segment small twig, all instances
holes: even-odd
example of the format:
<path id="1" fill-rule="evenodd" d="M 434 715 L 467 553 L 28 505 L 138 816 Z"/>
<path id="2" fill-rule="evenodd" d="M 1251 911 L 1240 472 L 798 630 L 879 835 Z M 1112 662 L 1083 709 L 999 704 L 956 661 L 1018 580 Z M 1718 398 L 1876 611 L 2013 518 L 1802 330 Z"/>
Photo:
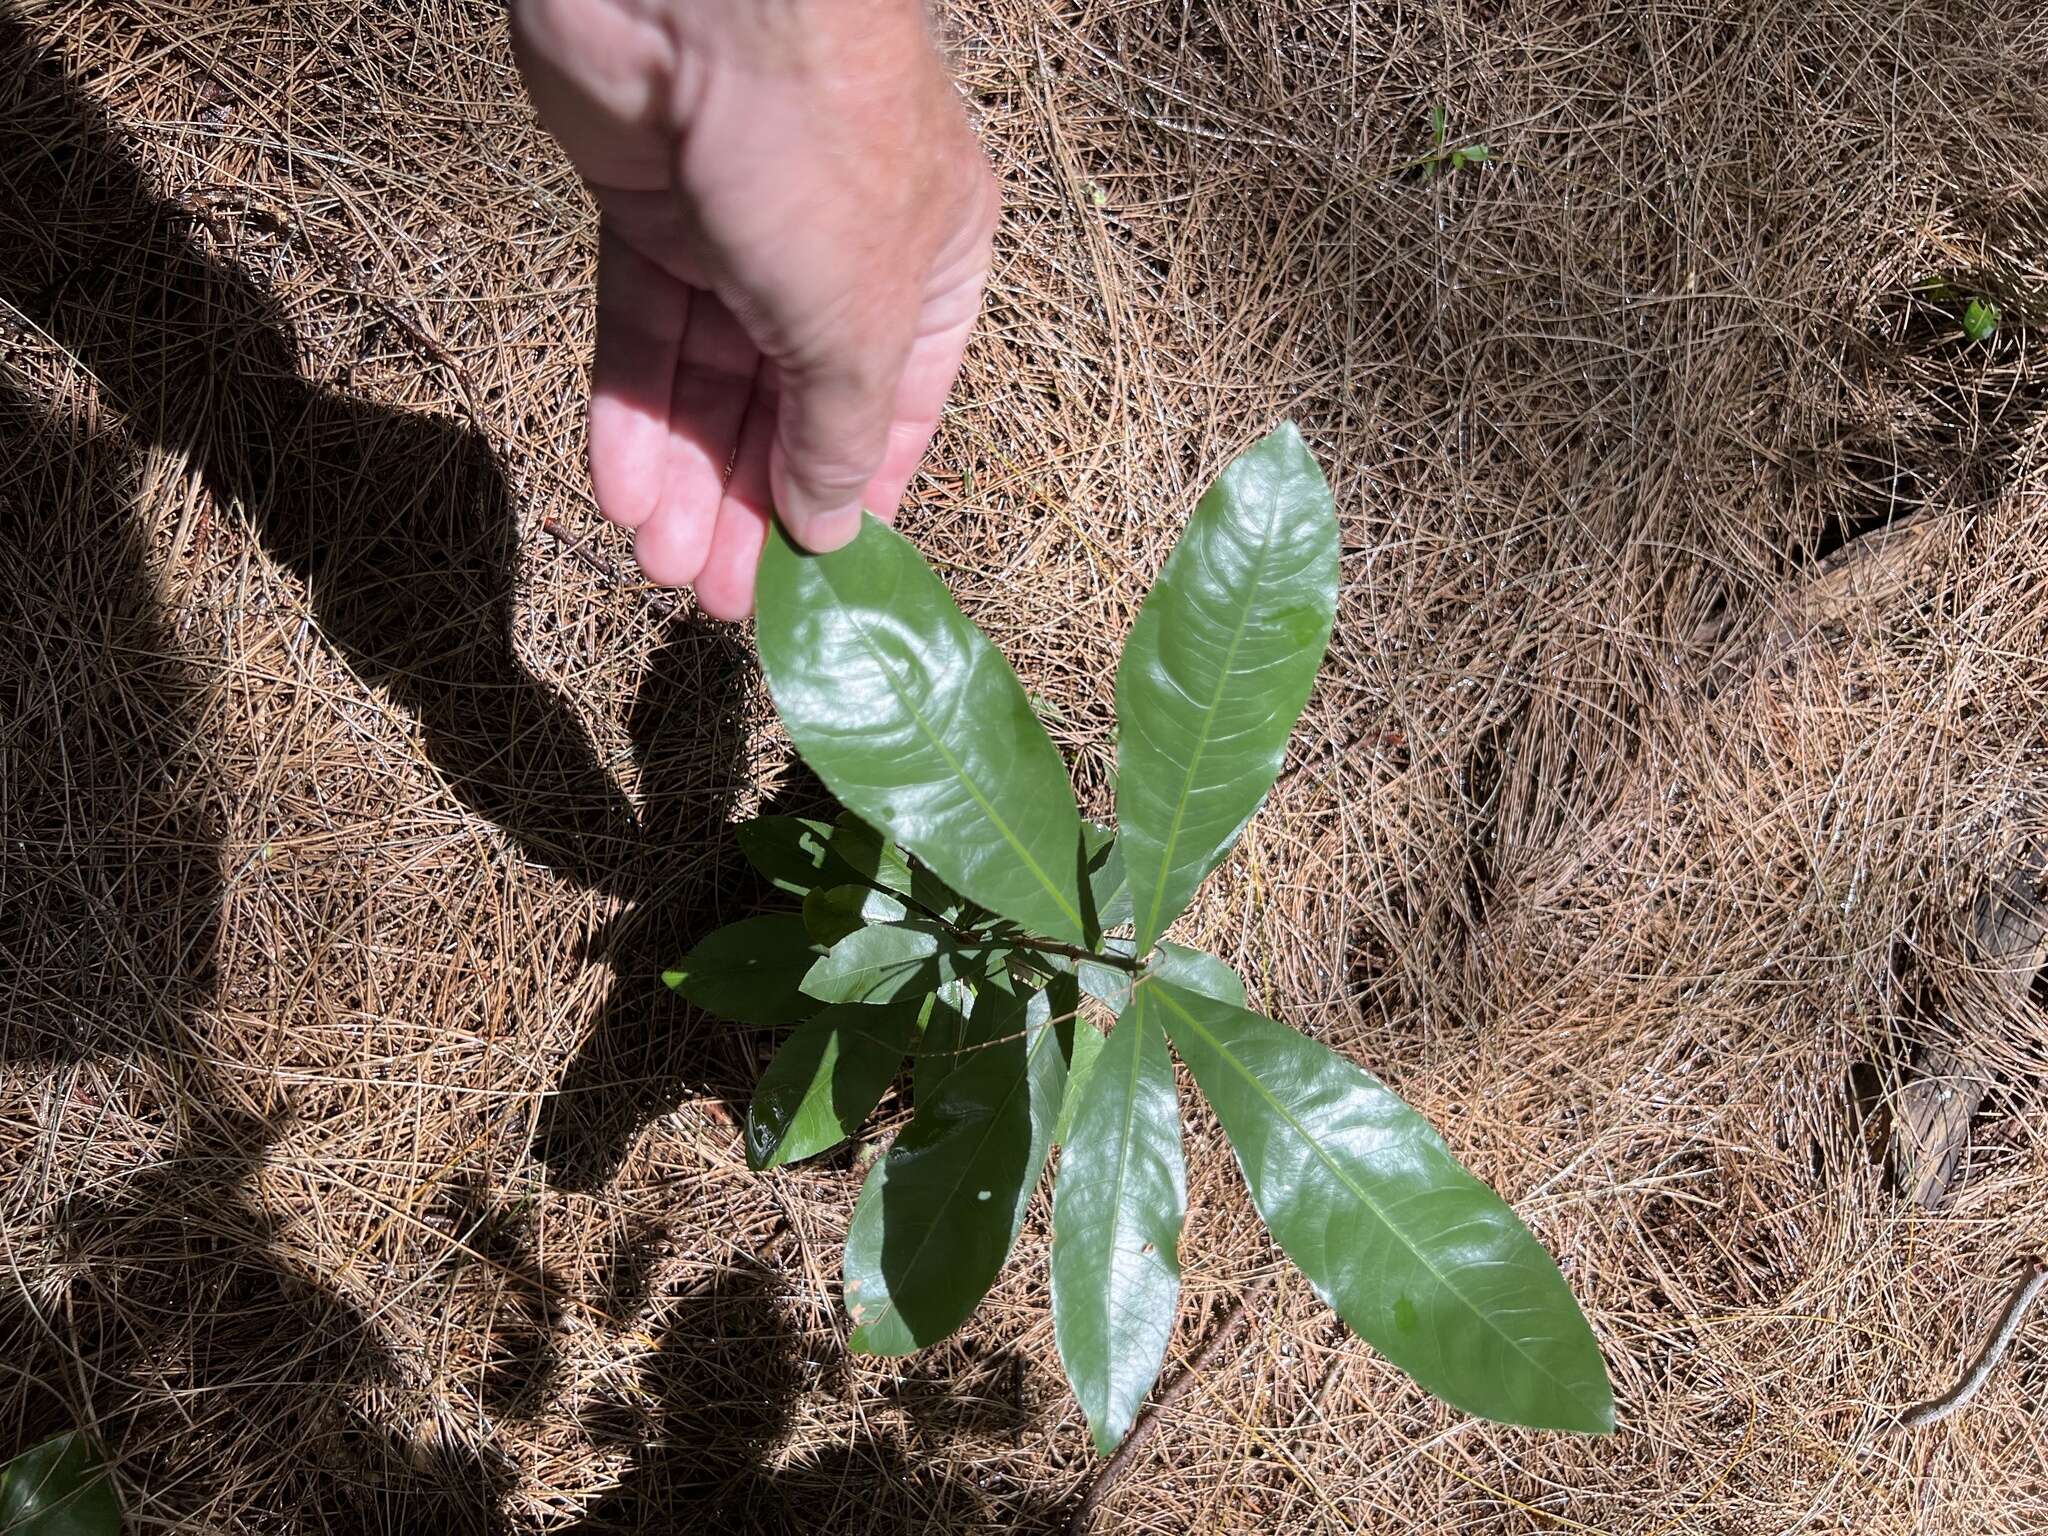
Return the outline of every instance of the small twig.
<path id="1" fill-rule="evenodd" d="M 553 515 L 542 518 L 541 531 L 556 543 L 561 552 L 577 560 L 612 587 L 631 588 L 634 584 L 626 580 L 615 565 L 588 547 L 592 534 L 572 535 Z M 660 588 L 643 587 L 640 594 L 665 617 L 676 611 L 677 600 L 673 594 Z"/>
<path id="2" fill-rule="evenodd" d="M 1089 1486 L 1067 1527 L 1067 1536 L 1084 1536 L 1097 1510 L 1135 1461 L 1137 1451 L 1157 1428 L 1166 1410 L 1192 1387 L 1221 1348 L 1237 1331 L 1247 1318 L 1247 1304 L 1262 1286 L 1257 1285 L 1241 1294 L 1207 1341 L 1189 1358 L 1173 1381 L 1155 1397 L 1154 1401 Z"/>
<path id="3" fill-rule="evenodd" d="M 1979 1392 L 2006 1353 L 2033 1302 L 2048 1284 L 2048 1261 L 2035 1260 L 2021 1277 L 1980 1353 L 1957 1384 L 1944 1395 L 1901 1411 L 1896 1418 L 1900 1428 L 1917 1429 L 1941 1422 L 1969 1403 Z"/>

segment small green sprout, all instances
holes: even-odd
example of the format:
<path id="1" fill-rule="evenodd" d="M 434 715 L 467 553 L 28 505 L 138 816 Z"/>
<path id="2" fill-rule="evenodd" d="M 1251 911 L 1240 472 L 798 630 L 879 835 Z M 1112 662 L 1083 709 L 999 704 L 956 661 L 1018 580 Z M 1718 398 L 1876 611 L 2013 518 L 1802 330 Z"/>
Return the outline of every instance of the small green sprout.
<path id="1" fill-rule="evenodd" d="M 1431 107 L 1429 116 L 1430 152 L 1408 167 L 1421 172 L 1421 178 L 1426 184 L 1440 173 L 1448 174 L 1464 168 L 1482 165 L 1490 161 L 1490 148 L 1484 141 L 1448 147 L 1448 122 L 1446 109 L 1440 104 Z"/>
<path id="2" fill-rule="evenodd" d="M 1961 323 L 1965 334 L 1972 342 L 1984 342 L 1997 332 L 2001 317 L 1999 308 L 1993 301 L 1980 297 L 1972 297 L 1964 310 Z"/>

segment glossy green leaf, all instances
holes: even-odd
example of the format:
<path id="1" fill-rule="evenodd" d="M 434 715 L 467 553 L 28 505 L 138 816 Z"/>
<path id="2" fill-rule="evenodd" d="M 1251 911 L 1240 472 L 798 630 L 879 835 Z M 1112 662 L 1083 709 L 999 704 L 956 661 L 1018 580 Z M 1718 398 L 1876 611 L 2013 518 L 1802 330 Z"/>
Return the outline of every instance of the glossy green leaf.
<path id="1" fill-rule="evenodd" d="M 1233 462 L 1201 500 L 1135 621 L 1117 673 L 1118 749 L 1118 842 L 1134 899 L 1137 949 L 1145 953 L 1178 915 L 1270 790 L 1328 642 L 1334 618 L 1338 572 L 1338 534 L 1328 487 L 1294 426 L 1285 424 Z"/>
<path id="2" fill-rule="evenodd" d="M 1131 969 L 1101 962 L 1085 961 L 1074 962 L 1074 970 L 1082 991 L 1104 1003 L 1114 1012 L 1121 1012 L 1128 1000 L 1137 973 Z M 1100 953 L 1128 960 L 1135 957 L 1135 945 L 1129 938 L 1113 937 L 1104 939 L 1099 946 Z M 1058 956 L 1053 958 L 1055 964 L 1063 963 Z"/>
<path id="3" fill-rule="evenodd" d="M 1090 1424 L 1098 1450 L 1107 1455 L 1127 1433 L 1163 1362 L 1178 1303 L 1180 1278 L 1177 1247 L 1185 1213 L 1186 1185 L 1173 1068 L 1148 985 L 1137 990 L 1084 1081 L 1069 1090 L 1075 1107 L 1055 1182 L 1050 1294 L 1058 1346 L 1067 1376 Z"/>
<path id="4" fill-rule="evenodd" d="M 958 980 L 943 984 L 934 994 L 917 1048 L 913 1071 L 913 1102 L 920 1107 L 929 1102 L 957 1064 L 968 1037 L 968 1017 L 976 996 L 966 983 Z"/>
<path id="5" fill-rule="evenodd" d="M 1015 1240 L 1049 1149 L 1063 1091 L 1064 1065 L 1055 1030 L 1047 1026 L 1041 1008 L 1038 1022 L 967 1052 L 865 1180 L 847 1240 L 844 1265 L 846 1304 L 855 1325 L 849 1345 L 860 1352 L 897 1356 L 936 1342 L 964 1322 L 998 1274 Z"/>
<path id="6" fill-rule="evenodd" d="M 813 942 L 828 949 L 850 934 L 870 924 L 902 922 L 908 914 L 903 902 L 887 891 L 864 885 L 817 887 L 805 895 L 802 912 L 806 929 Z"/>
<path id="7" fill-rule="evenodd" d="M 1207 953 L 1164 940 L 1156 948 L 1146 967 L 1150 975 L 1242 1009 L 1248 1002 L 1244 982 L 1230 966 Z"/>
<path id="8" fill-rule="evenodd" d="M 912 885 L 912 871 L 908 860 L 894 842 L 852 812 L 843 812 L 834 823 L 834 853 L 857 872 L 863 880 L 899 895 L 909 895 Z"/>
<path id="9" fill-rule="evenodd" d="M 957 977 L 979 975 L 993 958 L 990 949 L 961 946 L 947 930 L 927 922 L 915 921 L 863 928 L 842 937 L 799 978 L 803 992 L 822 1002 L 887 1002 L 903 996 L 924 996 Z"/>
<path id="10" fill-rule="evenodd" d="M 737 842 L 749 862 L 778 888 L 801 897 L 813 889 L 863 881 L 869 878 L 833 848 L 837 830 L 827 823 L 793 816 L 767 815 L 740 824 L 736 830 Z"/>
<path id="11" fill-rule="evenodd" d="M 923 999 L 915 997 L 883 1005 L 843 1004 L 828 1006 L 801 1025 L 782 1046 L 757 1084 L 744 1129 L 748 1165 L 761 1170 L 815 1155 L 837 1145 L 855 1133 L 887 1092 L 916 1036 Z"/>
<path id="12" fill-rule="evenodd" d="M 801 991 L 801 981 L 822 952 L 811 940 L 800 913 L 753 916 L 716 930 L 699 943 L 664 979 L 692 1003 L 710 1013 L 742 1023 L 767 1026 L 794 1024 L 816 1011 L 817 1003 Z"/>
<path id="13" fill-rule="evenodd" d="M 1084 922 L 1094 939 L 1133 920 L 1132 898 L 1122 857 L 1113 830 L 1092 822 L 1084 822 L 1082 830 L 1087 901 L 1090 909 L 1083 918 L 1092 918 L 1092 924 Z"/>
<path id="14" fill-rule="evenodd" d="M 1259 1212 L 1279 1245 L 1343 1319 L 1429 1392 L 1477 1416 L 1540 1427 L 1604 1434 L 1613 1428 L 1613 1401 L 1600 1351 L 1553 1260 L 1504 1202 L 1456 1161 L 1435 1131 L 1410 1107 L 1365 1071 L 1279 1023 L 1156 979 L 1145 989 L 1158 999 L 1161 1021 L 1231 1141 Z"/>
<path id="15" fill-rule="evenodd" d="M 38 1444 L 0 1466 L 0 1532 L 10 1536 L 119 1536 L 122 1521 L 118 1500 L 105 1468 L 82 1432 L 70 1431 Z"/>
<path id="16" fill-rule="evenodd" d="M 801 755 L 847 807 L 891 834 L 959 894 L 1033 931 L 1073 943 L 1083 942 L 1080 888 L 1080 823 L 1066 769 L 1009 666 L 954 603 L 943 584 L 906 540 L 869 516 L 850 545 L 826 555 L 799 554 L 775 528 L 761 561 L 757 586 L 757 634 L 763 668 L 780 717 Z"/>
<path id="17" fill-rule="evenodd" d="M 1056 1145 L 1064 1145 L 1071 1132 L 1072 1121 L 1082 1088 L 1099 1060 L 1107 1038 L 1090 1023 L 1076 1016 L 1066 1026 L 1071 1036 L 1065 1046 L 1067 1066 L 1066 1089 L 1054 1138 Z"/>

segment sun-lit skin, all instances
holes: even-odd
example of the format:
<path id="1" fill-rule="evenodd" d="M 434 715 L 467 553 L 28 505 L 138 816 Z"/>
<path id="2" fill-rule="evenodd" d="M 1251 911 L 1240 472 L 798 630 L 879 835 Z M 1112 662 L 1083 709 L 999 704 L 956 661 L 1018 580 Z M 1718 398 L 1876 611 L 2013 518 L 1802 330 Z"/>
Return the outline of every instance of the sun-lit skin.
<path id="1" fill-rule="evenodd" d="M 655 583 L 694 587 L 702 610 L 720 619 L 746 616 L 772 507 L 797 542 L 822 551 L 852 539 L 863 507 L 891 518 L 931 437 L 979 308 L 998 202 L 993 180 L 929 34 L 920 0 L 514 0 L 515 49 L 538 112 L 594 192 L 601 212 L 597 338 L 589 421 L 592 486 L 604 516 L 635 531 L 637 561 Z"/>

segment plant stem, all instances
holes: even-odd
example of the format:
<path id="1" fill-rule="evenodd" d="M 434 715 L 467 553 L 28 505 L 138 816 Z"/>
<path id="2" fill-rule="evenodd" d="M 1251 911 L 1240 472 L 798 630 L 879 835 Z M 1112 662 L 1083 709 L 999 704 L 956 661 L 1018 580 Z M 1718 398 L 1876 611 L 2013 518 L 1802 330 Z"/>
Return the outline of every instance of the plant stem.
<path id="1" fill-rule="evenodd" d="M 1143 970 L 1143 962 L 1136 957 L 1124 957 L 1021 934 L 1005 934 L 999 937 L 962 927 L 907 894 L 876 885 L 874 889 L 880 889 L 946 929 L 951 936 L 975 947 L 1000 946 L 1057 955 L 1076 961 L 1106 965 L 1135 975 Z"/>

